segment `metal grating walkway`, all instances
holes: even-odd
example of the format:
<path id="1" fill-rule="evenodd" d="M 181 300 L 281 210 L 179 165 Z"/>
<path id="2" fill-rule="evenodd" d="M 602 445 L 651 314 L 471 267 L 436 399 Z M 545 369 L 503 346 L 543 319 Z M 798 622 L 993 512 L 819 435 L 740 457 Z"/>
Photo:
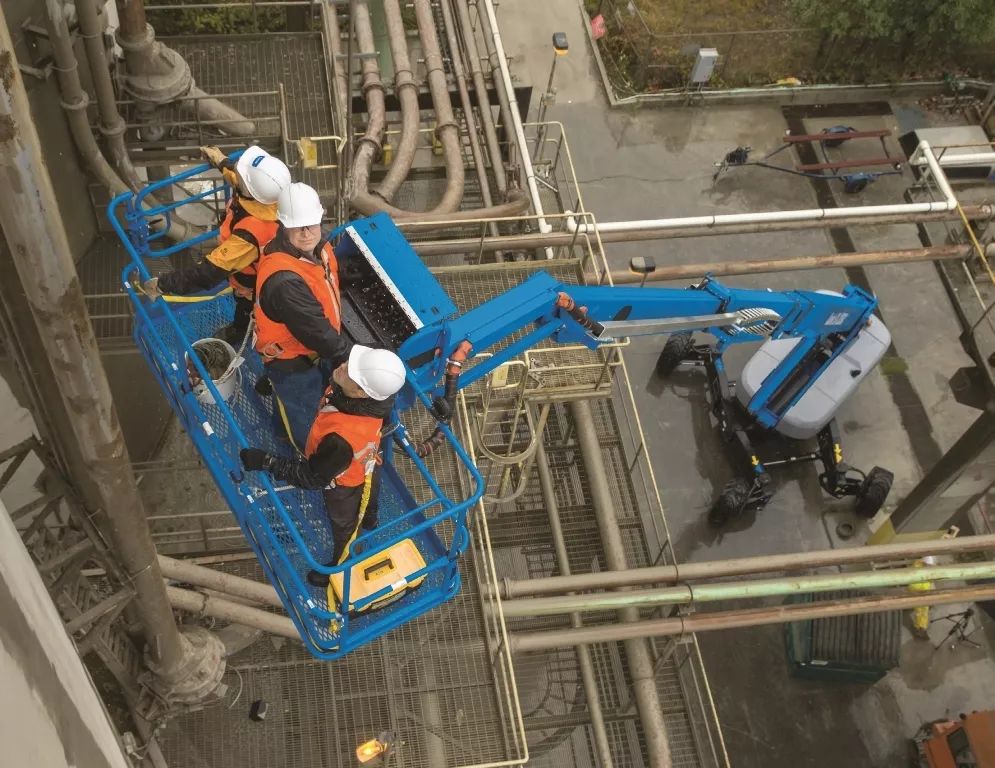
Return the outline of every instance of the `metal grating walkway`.
<path id="1" fill-rule="evenodd" d="M 518 755 L 507 695 L 497 684 L 505 657 L 499 654 L 494 665 L 482 635 L 484 624 L 474 582 L 475 569 L 467 556 L 462 569 L 466 584 L 459 596 L 436 611 L 332 664 L 313 659 L 295 642 L 266 638 L 230 659 L 225 681 L 232 687 L 225 701 L 170 720 L 162 731 L 162 747 L 169 764 L 186 768 L 275 768 L 351 768 L 355 763 L 354 747 L 388 728 L 399 734 L 396 762 L 409 768 L 433 768 L 513 761 Z M 247 578 L 262 579 L 261 570 L 253 560 L 225 566 L 225 570 Z M 261 699 L 268 704 L 268 716 L 260 723 L 247 718 L 251 702 Z"/>
<path id="2" fill-rule="evenodd" d="M 321 35 L 317 33 L 269 33 L 260 35 L 225 36 L 221 37 L 170 38 L 165 41 L 185 57 L 199 87 L 210 93 L 261 92 L 283 85 L 286 99 L 287 141 L 302 137 L 325 136 L 333 133 L 330 101 Z M 305 182 L 317 189 L 322 197 L 330 199 L 335 195 L 334 171 L 295 168 L 296 152 L 291 151 L 287 161 L 296 180 Z M 319 163 L 333 163 L 330 143 L 321 143 L 319 147 Z"/>

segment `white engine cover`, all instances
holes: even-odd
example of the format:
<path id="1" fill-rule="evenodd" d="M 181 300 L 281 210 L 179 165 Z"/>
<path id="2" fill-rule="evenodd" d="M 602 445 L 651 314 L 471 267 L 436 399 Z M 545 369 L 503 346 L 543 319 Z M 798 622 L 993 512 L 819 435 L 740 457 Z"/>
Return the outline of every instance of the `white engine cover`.
<path id="1" fill-rule="evenodd" d="M 829 365 L 795 404 L 788 409 L 774 429 L 788 438 L 806 439 L 814 436 L 830 421 L 868 373 L 878 364 L 891 343 L 890 333 L 877 316 L 871 316 L 867 326 L 860 331 L 851 346 L 836 358 Z M 767 377 L 788 355 L 801 339 L 796 337 L 767 340 L 743 367 L 737 388 L 737 397 L 746 406 Z"/>

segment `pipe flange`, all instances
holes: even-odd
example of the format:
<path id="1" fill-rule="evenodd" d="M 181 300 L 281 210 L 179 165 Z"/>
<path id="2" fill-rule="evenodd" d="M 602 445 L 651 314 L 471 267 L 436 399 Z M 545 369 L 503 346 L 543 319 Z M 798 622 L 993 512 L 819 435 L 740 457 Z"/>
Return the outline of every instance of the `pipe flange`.
<path id="1" fill-rule="evenodd" d="M 364 97 L 372 90 L 378 90 L 382 93 L 387 93 L 382 81 L 377 80 L 362 84 L 361 92 Z"/>
<path id="2" fill-rule="evenodd" d="M 166 669 L 154 662 L 146 649 L 145 661 L 153 675 L 151 686 L 155 692 L 171 703 L 190 705 L 205 701 L 215 692 L 219 685 L 226 669 L 226 656 L 225 647 L 221 639 L 203 627 L 189 626 L 180 629 L 180 639 L 184 650 L 182 661 L 172 669 Z"/>
<path id="3" fill-rule="evenodd" d="M 151 47 L 155 40 L 155 34 L 154 29 L 150 24 L 146 24 L 143 37 L 133 40 L 126 40 L 122 37 L 120 26 L 115 32 L 115 41 L 125 53 L 136 52 Z"/>
<path id="4" fill-rule="evenodd" d="M 452 128 L 458 132 L 459 128 L 458 124 L 454 121 L 449 121 L 437 124 L 434 132 L 436 136 L 441 139 L 441 134 L 443 129 Z"/>
<path id="5" fill-rule="evenodd" d="M 118 115 L 117 119 L 113 124 L 109 125 L 99 124 L 98 128 L 101 134 L 106 137 L 113 137 L 121 135 L 125 133 L 127 129 L 127 125 L 124 119 Z"/>
<path id="6" fill-rule="evenodd" d="M 383 149 L 382 142 L 379 141 L 371 137 L 363 135 L 357 142 L 361 145 L 365 143 L 371 145 L 374 149 L 375 153 L 375 157 L 379 157 L 382 153 Z"/>
<path id="7" fill-rule="evenodd" d="M 146 37 L 141 40 L 125 44 L 118 35 L 118 40 L 125 52 L 125 70 L 122 79 L 124 89 L 138 100 L 154 104 L 163 104 L 173 102 L 179 97 L 187 94 L 193 85 L 193 78 L 188 64 L 178 52 L 156 41 L 152 27 L 147 24 Z"/>
<path id="8" fill-rule="evenodd" d="M 78 99 L 75 103 L 71 103 L 60 100 L 60 105 L 66 112 L 82 111 L 87 109 L 90 103 L 89 97 L 85 91 L 82 91 Z"/>
<path id="9" fill-rule="evenodd" d="M 399 92 L 402 88 L 411 87 L 418 88 L 417 84 L 414 78 L 414 72 L 410 69 L 403 69 L 395 71 L 394 79 L 394 88 L 395 92 Z"/>

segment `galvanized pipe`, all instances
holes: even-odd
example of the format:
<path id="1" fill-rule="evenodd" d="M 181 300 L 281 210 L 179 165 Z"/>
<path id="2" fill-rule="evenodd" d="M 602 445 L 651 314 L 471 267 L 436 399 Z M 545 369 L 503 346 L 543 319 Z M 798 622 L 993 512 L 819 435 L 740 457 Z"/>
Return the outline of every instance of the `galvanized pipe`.
<path id="1" fill-rule="evenodd" d="M 440 0 L 440 7 L 450 52 L 450 61 L 460 97 L 463 114 L 466 124 L 469 143 L 485 207 L 490 207 L 493 203 L 478 135 L 476 121 L 469 95 L 462 58 L 456 34 L 455 24 L 449 0 Z M 489 227 L 492 235 L 499 235 L 496 223 L 492 222 Z"/>
<path id="2" fill-rule="evenodd" d="M 989 551 L 995 551 L 995 534 L 947 539 L 852 547 L 838 550 L 826 550 L 798 553 L 766 555 L 707 562 L 656 566 L 619 571 L 567 575 L 525 580 L 503 580 L 500 586 L 502 599 L 509 600 L 522 596 L 611 589 L 621 587 L 690 581 L 732 576 L 850 565 L 859 563 L 901 561 L 925 557 Z"/>
<path id="3" fill-rule="evenodd" d="M 291 620 L 285 616 L 278 615 L 195 591 L 168 586 L 165 589 L 170 604 L 177 609 L 192 613 L 198 616 L 207 616 L 249 627 L 256 628 L 277 636 L 300 641 L 300 636 Z"/>
<path id="4" fill-rule="evenodd" d="M 644 609 L 666 605 L 682 605 L 721 601 L 854 589 L 874 589 L 948 580 L 966 581 L 995 578 L 995 563 L 919 567 L 825 574 L 759 580 L 691 585 L 686 584 L 649 590 L 592 593 L 510 600 L 502 602 L 502 613 L 507 618 L 531 617 L 628 608 Z"/>
<path id="5" fill-rule="evenodd" d="M 959 215 L 955 210 L 918 214 L 889 214 L 864 217 L 849 217 L 833 220 L 820 219 L 766 223 L 711 226 L 693 226 L 671 229 L 605 232 L 598 235 L 601 243 L 632 242 L 714 236 L 747 234 L 867 225 L 924 223 L 959 220 Z M 431 241 L 427 240 L 411 243 L 419 255 L 428 256 L 483 252 L 498 250 L 532 250 L 541 248 L 568 247 L 585 241 L 579 233 L 562 232 L 561 231 L 497 237 L 470 237 Z M 987 205 L 962 207 L 969 220 L 986 220 L 993 216 L 993 208 Z M 399 222 L 399 226 L 404 227 L 404 222 Z"/>
<path id="6" fill-rule="evenodd" d="M 597 520 L 608 570 L 624 570 L 628 567 L 609 481 L 605 471 L 603 455 L 597 435 L 589 401 L 579 401 L 571 404 L 571 408 L 584 467 L 589 481 L 592 502 Z M 632 683 L 633 693 L 643 725 L 650 765 L 668 767 L 672 764 L 663 711 L 656 685 L 655 668 L 649 647 L 644 638 L 633 637 L 623 641 Z M 639 623 L 639 611 L 632 607 L 624 607 L 618 612 L 622 623 Z M 583 633 L 586 627 L 569 631 Z"/>
<path id="7" fill-rule="evenodd" d="M 505 123 L 505 128 L 512 131 L 519 150 L 519 162 L 525 178 L 525 185 L 528 190 L 533 209 L 537 217 L 537 223 L 540 233 L 550 232 L 551 228 L 544 216 L 544 212 L 532 161 L 529 153 L 522 120 L 517 108 L 511 108 L 510 100 L 515 93 L 497 21 L 494 0 L 477 0 L 478 13 L 484 25 L 484 34 L 493 51 L 491 62 L 497 65 L 494 78 L 496 88 L 499 79 L 503 86 L 505 100 L 502 104 L 510 114 L 510 122 Z M 551 249 L 546 249 L 545 258 L 552 258 L 553 254 Z"/>
<path id="8" fill-rule="evenodd" d="M 0 94 L 0 210 L 0 223 L 26 299 L 40 329 L 40 336 L 67 413 L 73 414 L 70 427 L 86 471 L 102 502 L 114 551 L 138 596 L 135 602 L 148 646 L 150 662 L 165 683 L 182 677 L 189 642 L 182 638 L 173 619 L 156 557 L 141 496 L 136 485 L 119 421 L 99 353 L 49 173 L 45 163 L 4 14 L 0 10 Z"/>
<path id="9" fill-rule="evenodd" d="M 493 201 L 489 180 L 477 129 L 477 124 L 466 81 L 464 68 L 456 33 L 456 28 L 450 4 L 452 0 L 439 0 L 451 56 L 451 63 L 460 96 L 462 109 L 467 129 L 467 133 L 476 173 L 481 191 L 482 201 L 485 207 L 492 207 Z M 492 221 L 488 226 L 488 230 L 492 236 L 500 235 L 497 223 Z M 497 252 L 497 261 L 503 261 L 503 254 Z"/>
<path id="10" fill-rule="evenodd" d="M 581 644 L 576 647 L 580 672 L 590 715 L 592 733 L 599 759 L 599 768 L 613 768 L 613 761 L 592 659 L 589 646 Z M 535 457 L 541 490 L 547 511 L 558 569 L 563 576 L 570 576 L 571 572 L 555 490 L 546 452 L 540 435 Z M 570 615 L 571 627 L 578 628 L 583 625 L 579 613 L 573 611 Z"/>
<path id="11" fill-rule="evenodd" d="M 970 245 L 949 245 L 919 248 L 853 253 L 837 253 L 814 256 L 787 257 L 774 259 L 733 260 L 728 262 L 669 265 L 658 267 L 644 279 L 642 275 L 627 271 L 611 272 L 612 283 L 616 285 L 682 279 L 697 278 L 707 273 L 725 276 L 745 275 L 784 271 L 793 271 L 830 268 L 847 268 L 861 266 L 897 263 L 913 263 L 927 261 L 943 261 L 969 258 L 973 252 Z"/>
<path id="12" fill-rule="evenodd" d="M 419 134 L 420 116 L 417 85 L 414 79 L 400 6 L 398 0 L 383 0 L 386 28 L 394 66 L 394 92 L 400 104 L 401 120 L 401 132 L 392 162 L 385 177 L 376 189 L 376 193 L 389 203 L 400 186 L 407 177 L 413 163 Z"/>
<path id="13" fill-rule="evenodd" d="M 490 99 L 480 63 L 480 58 L 472 25 L 470 21 L 467 0 L 452 0 L 457 12 L 462 31 L 462 35 L 483 129 L 498 192 L 503 196 L 506 192 L 508 184 L 503 159 L 503 155 L 497 135 Z"/>
<path id="14" fill-rule="evenodd" d="M 283 605 L 274 588 L 267 584 L 239 577 L 217 570 L 194 564 L 162 555 L 158 555 L 158 561 L 163 575 L 168 578 L 249 600 L 259 604 L 283 609 Z"/>
<path id="15" fill-rule="evenodd" d="M 765 625 L 831 617 L 908 609 L 923 606 L 991 600 L 995 598 L 995 584 L 955 589 L 856 597 L 815 603 L 786 605 L 709 613 L 698 613 L 686 616 L 600 626 L 509 635 L 509 647 L 513 653 L 537 652 L 583 644 L 626 641 L 631 639 L 681 635 L 689 633 Z"/>
<path id="16" fill-rule="evenodd" d="M 513 118 L 511 101 L 514 94 L 513 88 L 509 90 L 506 86 L 501 65 L 503 50 L 499 52 L 496 46 L 490 19 L 485 9 L 481 8 L 480 0 L 473 0 L 477 9 L 477 16 L 485 46 L 491 79 L 499 104 L 499 113 L 506 136 L 509 140 L 508 163 L 515 163 L 515 147 L 510 141 L 513 128 Z M 470 0 L 456 0 L 468 7 Z M 466 20 L 469 21 L 469 13 L 467 9 Z M 522 147 L 523 153 L 526 148 Z"/>

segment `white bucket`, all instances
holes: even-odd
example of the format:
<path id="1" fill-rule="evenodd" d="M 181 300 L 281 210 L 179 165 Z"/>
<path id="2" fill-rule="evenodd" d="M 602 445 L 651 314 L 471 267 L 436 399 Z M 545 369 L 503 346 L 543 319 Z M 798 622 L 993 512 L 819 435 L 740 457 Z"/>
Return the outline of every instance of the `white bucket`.
<path id="1" fill-rule="evenodd" d="M 212 381 L 225 402 L 230 402 L 234 395 L 240 378 L 238 369 L 244 361 L 230 344 L 220 339 L 209 337 L 194 342 L 191 346 L 195 350 L 216 345 L 224 349 L 228 363 L 225 373 Z M 201 404 L 214 405 L 215 401 L 213 396 L 206 384 L 202 381 L 196 368 L 191 362 L 188 355 L 186 355 L 187 368 L 193 392 Z"/>

